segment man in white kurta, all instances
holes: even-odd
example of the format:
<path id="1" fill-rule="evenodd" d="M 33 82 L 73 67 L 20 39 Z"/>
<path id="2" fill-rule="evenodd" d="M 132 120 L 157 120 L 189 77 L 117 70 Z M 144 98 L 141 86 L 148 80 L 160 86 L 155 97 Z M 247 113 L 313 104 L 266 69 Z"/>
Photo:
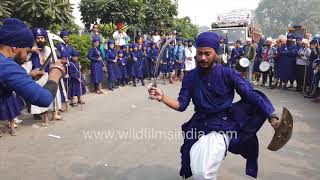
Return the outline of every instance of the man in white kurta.
<path id="1" fill-rule="evenodd" d="M 185 74 L 187 73 L 196 67 L 196 63 L 195 59 L 196 53 L 196 49 L 193 45 L 193 41 L 194 40 L 190 39 L 188 41 L 188 47 L 185 48 L 185 58 L 186 56 L 185 63 Z"/>

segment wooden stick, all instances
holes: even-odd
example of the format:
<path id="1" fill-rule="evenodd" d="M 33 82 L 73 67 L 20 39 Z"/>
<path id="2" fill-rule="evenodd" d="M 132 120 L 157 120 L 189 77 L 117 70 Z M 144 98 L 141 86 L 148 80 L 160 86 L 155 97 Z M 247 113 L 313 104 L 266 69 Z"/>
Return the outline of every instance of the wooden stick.
<path id="1" fill-rule="evenodd" d="M 67 97 L 65 98 L 68 99 L 69 93 L 69 83 L 68 83 L 70 78 L 70 76 L 66 81 L 66 86 L 67 84 L 66 91 Z M 70 61 L 67 60 L 66 70 L 66 74 L 69 75 L 69 67 L 68 62 Z M 68 103 L 66 99 L 66 111 L 67 113 L 68 111 Z"/>
<path id="2" fill-rule="evenodd" d="M 80 109 L 82 112 L 83 108 L 82 102 L 83 104 L 82 95 L 82 80 L 81 65 L 79 61 L 78 60 L 79 64 L 79 72 L 80 86 L 80 95 L 79 99 L 80 103 Z"/>

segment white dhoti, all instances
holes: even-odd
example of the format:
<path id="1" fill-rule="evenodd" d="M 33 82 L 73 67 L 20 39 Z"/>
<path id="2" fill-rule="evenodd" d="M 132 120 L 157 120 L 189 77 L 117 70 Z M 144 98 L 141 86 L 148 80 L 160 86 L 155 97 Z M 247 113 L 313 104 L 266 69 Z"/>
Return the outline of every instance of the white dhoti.
<path id="1" fill-rule="evenodd" d="M 193 176 L 195 180 L 216 180 L 218 170 L 224 159 L 226 155 L 230 141 L 229 137 L 225 134 L 215 132 L 211 132 L 211 133 L 203 136 L 193 145 L 190 151 L 190 165 Z"/>
<path id="2" fill-rule="evenodd" d="M 40 114 L 45 112 L 49 110 L 50 109 L 52 109 L 52 104 L 48 107 L 41 107 L 33 105 L 31 105 L 31 109 L 30 110 L 31 114 Z M 36 83 L 43 87 L 47 82 L 48 80 L 48 73 L 45 73 L 40 79 L 36 81 Z"/>

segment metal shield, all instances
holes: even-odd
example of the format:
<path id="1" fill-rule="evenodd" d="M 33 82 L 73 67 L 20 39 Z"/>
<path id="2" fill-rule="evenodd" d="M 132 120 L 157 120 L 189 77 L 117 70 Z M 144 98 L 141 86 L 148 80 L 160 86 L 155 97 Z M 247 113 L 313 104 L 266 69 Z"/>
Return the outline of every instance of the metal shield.
<path id="1" fill-rule="evenodd" d="M 275 129 L 275 133 L 268 147 L 268 149 L 272 151 L 276 151 L 280 149 L 291 139 L 293 128 L 293 119 L 291 114 L 289 110 L 288 109 L 284 107 L 283 110 L 279 126 Z"/>

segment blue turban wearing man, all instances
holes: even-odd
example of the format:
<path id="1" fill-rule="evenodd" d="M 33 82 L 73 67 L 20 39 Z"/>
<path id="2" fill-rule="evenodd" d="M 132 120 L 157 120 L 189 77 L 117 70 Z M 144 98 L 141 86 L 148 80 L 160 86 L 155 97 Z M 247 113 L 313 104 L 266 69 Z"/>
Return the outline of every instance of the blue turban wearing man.
<path id="1" fill-rule="evenodd" d="M 70 34 L 68 31 L 64 30 L 62 32 L 61 30 L 60 36 L 61 38 L 65 36 L 69 36 Z"/>
<path id="2" fill-rule="evenodd" d="M 220 45 L 220 36 L 218 34 L 211 32 L 204 32 L 199 35 L 196 41 L 196 44 L 197 48 L 204 47 L 208 47 L 212 48 L 217 52 L 219 51 Z"/>
<path id="3" fill-rule="evenodd" d="M 46 38 L 47 37 L 47 33 L 45 29 L 41 28 L 35 28 L 31 30 L 33 31 L 32 32 L 35 39 L 37 36 L 42 36 Z"/>
<path id="4" fill-rule="evenodd" d="M 0 29 L 0 44 L 10 46 L 12 47 L 23 48 L 29 47 L 30 49 L 33 45 L 34 41 L 34 37 L 32 33 L 29 29 L 26 24 L 22 22 L 22 21 L 15 18 L 6 18 L 8 19 L 4 19 L 2 27 Z"/>

